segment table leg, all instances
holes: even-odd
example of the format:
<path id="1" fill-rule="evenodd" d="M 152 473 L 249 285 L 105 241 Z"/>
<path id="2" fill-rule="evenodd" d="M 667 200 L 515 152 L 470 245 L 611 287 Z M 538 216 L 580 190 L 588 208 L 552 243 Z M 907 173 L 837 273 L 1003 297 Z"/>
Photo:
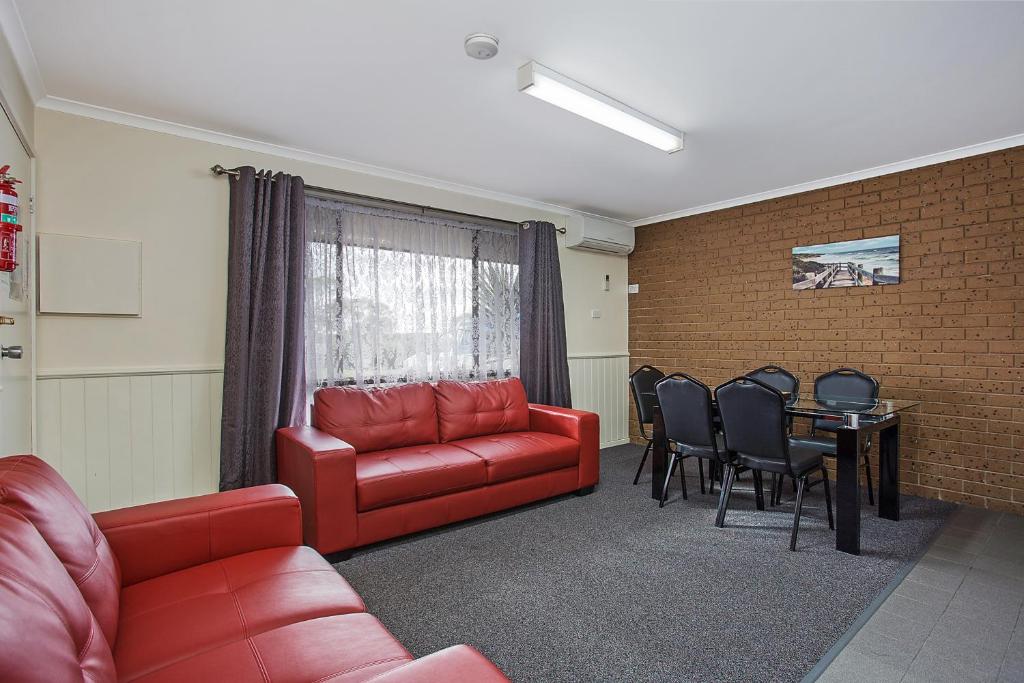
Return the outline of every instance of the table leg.
<path id="1" fill-rule="evenodd" d="M 840 429 L 837 433 L 837 460 L 836 505 L 836 550 L 858 555 L 860 554 L 861 495 L 860 486 L 860 474 L 861 460 L 859 431 L 854 429 Z"/>
<path id="2" fill-rule="evenodd" d="M 879 441 L 879 490 L 878 511 L 879 517 L 895 521 L 899 521 L 900 504 L 898 455 L 899 457 L 899 422 L 881 431 Z"/>
<path id="3" fill-rule="evenodd" d="M 655 410 L 653 418 L 653 424 L 652 428 L 653 442 L 651 456 L 652 477 L 651 492 L 651 497 L 660 501 L 661 497 L 661 490 L 665 479 L 667 468 L 667 445 L 665 433 L 663 416 L 660 410 Z"/>

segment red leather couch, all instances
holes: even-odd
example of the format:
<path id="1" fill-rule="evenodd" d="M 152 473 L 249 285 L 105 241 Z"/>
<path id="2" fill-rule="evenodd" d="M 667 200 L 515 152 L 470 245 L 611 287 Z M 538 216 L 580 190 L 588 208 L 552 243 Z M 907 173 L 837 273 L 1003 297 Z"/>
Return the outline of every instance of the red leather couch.
<path id="1" fill-rule="evenodd" d="M 271 485 L 90 515 L 55 470 L 34 456 L 0 458 L 0 680 L 5 682 L 122 681 L 255 681 L 279 683 L 345 682 L 422 683 L 437 681 L 507 681 L 503 674 L 477 651 L 462 644 L 416 660 L 377 619 L 366 613 L 362 600 L 318 553 L 302 545 L 299 501 L 285 486 Z"/>
<path id="2" fill-rule="evenodd" d="M 322 388 L 315 392 L 311 426 L 280 429 L 276 435 L 278 480 L 294 490 L 302 502 L 305 542 L 325 554 L 346 553 L 353 548 L 574 491 L 591 492 L 599 477 L 599 422 L 595 413 L 527 403 L 525 391 L 517 378 L 477 383 L 449 381 L 411 384 L 369 390 L 351 387 Z"/>

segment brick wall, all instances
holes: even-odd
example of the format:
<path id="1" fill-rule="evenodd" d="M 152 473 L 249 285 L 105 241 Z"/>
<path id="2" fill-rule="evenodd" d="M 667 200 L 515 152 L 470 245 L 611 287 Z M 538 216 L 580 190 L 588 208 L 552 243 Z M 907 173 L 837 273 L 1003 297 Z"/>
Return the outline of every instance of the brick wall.
<path id="1" fill-rule="evenodd" d="M 629 281 L 641 287 L 629 300 L 629 341 L 632 369 L 644 364 L 691 373 L 711 386 L 770 362 L 786 366 L 809 391 L 816 375 L 839 366 L 856 367 L 880 379 L 882 396 L 923 401 L 917 413 L 904 419 L 901 443 L 901 487 L 907 493 L 1024 513 L 1024 146 L 1013 149 L 637 228 L 636 251 L 629 257 Z M 798 292 L 791 288 L 791 247 L 887 235 L 901 235 L 901 284 Z M 638 438 L 634 413 L 630 432 Z"/>

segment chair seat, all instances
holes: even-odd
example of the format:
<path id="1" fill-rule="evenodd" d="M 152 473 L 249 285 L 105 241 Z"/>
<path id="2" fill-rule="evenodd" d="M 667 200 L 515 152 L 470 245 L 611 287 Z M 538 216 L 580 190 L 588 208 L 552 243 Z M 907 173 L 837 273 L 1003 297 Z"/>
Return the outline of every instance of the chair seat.
<path id="1" fill-rule="evenodd" d="M 687 444 L 672 442 L 673 449 L 683 457 L 696 457 L 706 459 L 715 460 L 720 457 L 724 457 L 726 453 L 723 435 L 716 432 L 715 437 L 718 453 L 716 457 L 715 450 L 710 446 L 698 446 Z"/>
<path id="2" fill-rule="evenodd" d="M 813 450 L 830 455 L 836 455 L 837 451 L 837 443 L 835 438 L 811 436 L 799 436 L 788 438 L 791 448 L 796 447 Z"/>
<path id="3" fill-rule="evenodd" d="M 816 468 L 820 468 L 823 462 L 822 453 L 797 446 L 790 446 L 790 459 L 793 473 L 798 477 Z M 785 461 L 781 459 L 738 453 L 737 458 L 738 463 L 752 469 L 781 474 L 790 474 Z"/>
<path id="4" fill-rule="evenodd" d="M 257 634 L 180 659 L 141 677 L 126 678 L 119 669 L 120 681 L 132 680 L 153 683 L 192 681 L 272 681 L 276 683 L 309 683 L 315 681 L 329 681 L 333 683 L 355 683 L 369 680 L 409 662 L 413 657 L 374 616 L 364 613 L 319 618 L 287 625 Z"/>
<path id="5" fill-rule="evenodd" d="M 307 546 L 264 549 L 210 562 L 128 586 L 122 590 L 119 631 L 113 655 L 121 680 L 135 679 L 201 652 L 243 641 L 258 634 L 298 622 L 325 616 L 364 612 L 366 608 L 357 593 L 317 552 Z"/>
<path id="6" fill-rule="evenodd" d="M 840 419 L 824 418 L 814 418 L 814 429 L 833 433 L 839 430 L 844 425 L 844 421 Z"/>
<path id="7" fill-rule="evenodd" d="M 358 511 L 364 511 L 483 486 L 486 482 L 487 466 L 483 460 L 462 448 L 447 444 L 426 444 L 358 454 L 356 458 L 356 484 Z"/>
<path id="8" fill-rule="evenodd" d="M 579 442 L 566 437 L 542 432 L 509 432 L 486 436 L 482 436 L 454 441 L 449 444 L 466 450 L 486 462 L 488 483 L 502 482 L 550 471 L 577 466 L 579 462 Z"/>

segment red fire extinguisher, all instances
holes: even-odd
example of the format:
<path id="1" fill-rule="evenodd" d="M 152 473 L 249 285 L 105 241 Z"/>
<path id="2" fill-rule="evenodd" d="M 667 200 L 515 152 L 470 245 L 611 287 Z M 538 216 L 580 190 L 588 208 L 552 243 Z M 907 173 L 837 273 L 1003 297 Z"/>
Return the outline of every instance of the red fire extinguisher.
<path id="1" fill-rule="evenodd" d="M 19 201 L 15 186 L 20 181 L 8 173 L 10 166 L 5 165 L 0 168 L 0 271 L 12 272 L 17 266 L 17 234 L 22 231 L 22 227 L 19 223 Z"/>

